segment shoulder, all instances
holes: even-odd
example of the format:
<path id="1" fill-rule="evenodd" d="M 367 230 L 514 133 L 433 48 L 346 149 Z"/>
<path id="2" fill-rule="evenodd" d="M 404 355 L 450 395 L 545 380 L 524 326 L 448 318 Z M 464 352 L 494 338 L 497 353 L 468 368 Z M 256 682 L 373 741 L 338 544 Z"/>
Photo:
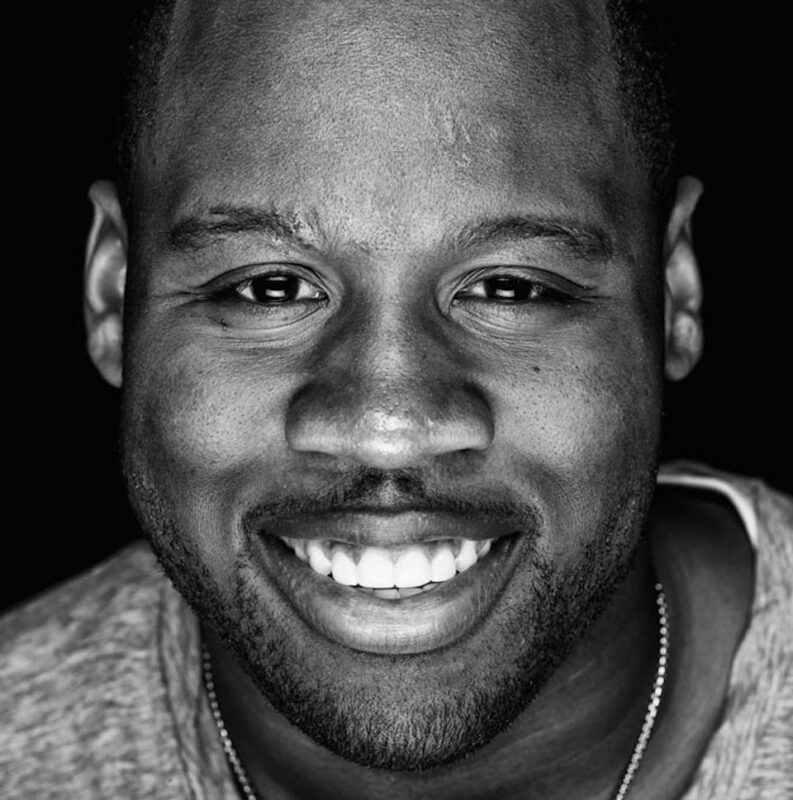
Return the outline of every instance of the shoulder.
<path id="1" fill-rule="evenodd" d="M 706 492 L 727 502 L 741 521 L 745 534 L 754 547 L 762 546 L 779 549 L 789 562 L 793 554 L 793 498 L 769 486 L 760 479 L 742 476 L 715 469 L 696 462 L 676 461 L 662 466 L 658 479 L 659 486 L 677 487 L 683 490 Z"/>
<path id="2" fill-rule="evenodd" d="M 790 720 L 793 715 L 793 629 L 789 624 L 793 611 L 793 501 L 759 480 L 716 471 L 698 464 L 682 463 L 664 468 L 658 482 L 668 487 L 666 505 L 677 512 L 673 549 L 679 573 L 686 575 L 685 585 L 692 590 L 684 600 L 689 608 L 708 606 L 713 610 L 703 625 L 691 624 L 690 641 L 708 643 L 704 651 L 712 662 L 724 637 L 723 610 L 731 609 L 734 644 L 729 647 L 721 702 L 713 708 L 718 717 L 685 800 L 714 800 L 718 798 L 780 798 L 793 789 L 793 764 L 789 757 L 793 743 Z M 719 635 L 709 642 L 708 632 L 719 631 Z"/>
<path id="3" fill-rule="evenodd" d="M 160 694 L 157 640 L 167 583 L 147 545 L 139 544 L 125 550 L 90 571 L 10 612 L 0 623 L 0 768 L 7 789 L 13 787 L 19 797 L 35 789 L 37 796 L 70 796 L 89 796 L 88 788 L 79 782 L 104 770 L 122 771 L 132 738 L 130 731 L 153 712 L 152 696 Z"/>
<path id="4" fill-rule="evenodd" d="M 740 476 L 717 470 L 692 462 L 677 462 L 663 467 L 658 481 L 665 498 L 660 502 L 667 524 L 667 537 L 675 541 L 675 554 L 681 552 L 688 557 L 680 560 L 690 568 L 711 576 L 720 568 L 725 572 L 718 577 L 743 576 L 742 584 L 749 589 L 744 605 L 747 625 L 751 626 L 769 617 L 781 619 L 780 612 L 789 613 L 793 595 L 793 498 L 772 488 L 759 479 Z M 737 584 L 728 580 L 728 587 Z"/>
<path id="5" fill-rule="evenodd" d="M 88 571 L 14 609 L 0 620 L 0 676 L 4 682 L 12 678 L 44 673 L 51 666 L 62 665 L 64 656 L 93 655 L 97 647 L 104 648 L 121 634 L 127 636 L 145 620 L 147 611 L 156 600 L 157 589 L 162 580 L 153 555 L 141 542 L 126 549 Z"/>

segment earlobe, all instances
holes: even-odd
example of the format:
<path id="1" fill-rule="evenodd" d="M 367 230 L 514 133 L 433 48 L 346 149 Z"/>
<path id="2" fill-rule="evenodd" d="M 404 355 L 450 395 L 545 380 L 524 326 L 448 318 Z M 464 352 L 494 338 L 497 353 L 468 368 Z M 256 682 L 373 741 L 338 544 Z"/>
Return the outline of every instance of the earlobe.
<path id="1" fill-rule="evenodd" d="M 702 192 L 702 183 L 695 178 L 686 176 L 679 181 L 677 196 L 670 218 L 665 239 L 665 370 L 667 378 L 677 381 L 689 374 L 701 356 L 703 344 L 702 322 L 701 318 L 702 288 L 692 237 L 692 216 Z"/>
<path id="2" fill-rule="evenodd" d="M 109 181 L 98 181 L 91 186 L 89 197 L 93 205 L 93 220 L 87 243 L 84 277 L 84 311 L 87 334 L 87 345 L 90 357 L 103 377 L 113 386 L 120 387 L 122 380 L 122 352 L 123 306 L 127 261 L 127 231 L 115 188 Z"/>

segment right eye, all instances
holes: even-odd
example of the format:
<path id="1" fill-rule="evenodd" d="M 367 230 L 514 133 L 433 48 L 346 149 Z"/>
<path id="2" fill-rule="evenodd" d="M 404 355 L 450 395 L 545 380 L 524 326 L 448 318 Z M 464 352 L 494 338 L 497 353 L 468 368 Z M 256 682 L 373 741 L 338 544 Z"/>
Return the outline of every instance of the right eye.
<path id="1" fill-rule="evenodd" d="M 299 276 L 289 273 L 267 273 L 247 278 L 233 287 L 235 293 L 248 302 L 264 305 L 280 305 L 301 301 L 326 299 L 324 293 L 315 286 Z"/>

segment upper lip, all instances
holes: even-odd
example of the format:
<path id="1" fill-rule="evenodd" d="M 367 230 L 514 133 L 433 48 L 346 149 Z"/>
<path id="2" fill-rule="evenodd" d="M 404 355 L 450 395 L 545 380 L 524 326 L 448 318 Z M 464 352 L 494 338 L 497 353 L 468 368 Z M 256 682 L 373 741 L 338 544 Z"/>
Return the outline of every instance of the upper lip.
<path id="1" fill-rule="evenodd" d="M 287 518 L 265 518 L 258 520 L 254 527 L 260 534 L 285 538 L 330 540 L 360 546 L 393 547 L 424 543 L 439 539 L 462 538 L 474 540 L 494 539 L 515 532 L 515 528 L 504 521 L 478 518 L 447 512 L 436 512 L 421 510 L 377 511 L 350 511 L 303 515 Z"/>

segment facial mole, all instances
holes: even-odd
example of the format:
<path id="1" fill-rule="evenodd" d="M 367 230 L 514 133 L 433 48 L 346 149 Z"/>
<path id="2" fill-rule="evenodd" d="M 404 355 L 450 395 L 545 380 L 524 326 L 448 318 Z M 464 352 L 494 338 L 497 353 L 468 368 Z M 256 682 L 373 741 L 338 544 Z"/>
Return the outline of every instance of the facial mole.
<path id="1" fill-rule="evenodd" d="M 535 365 L 532 368 L 535 373 L 539 373 L 541 370 L 539 366 Z"/>
<path id="2" fill-rule="evenodd" d="M 223 319 L 221 319 L 220 322 L 221 327 L 223 330 L 227 330 L 228 328 L 228 323 Z"/>

